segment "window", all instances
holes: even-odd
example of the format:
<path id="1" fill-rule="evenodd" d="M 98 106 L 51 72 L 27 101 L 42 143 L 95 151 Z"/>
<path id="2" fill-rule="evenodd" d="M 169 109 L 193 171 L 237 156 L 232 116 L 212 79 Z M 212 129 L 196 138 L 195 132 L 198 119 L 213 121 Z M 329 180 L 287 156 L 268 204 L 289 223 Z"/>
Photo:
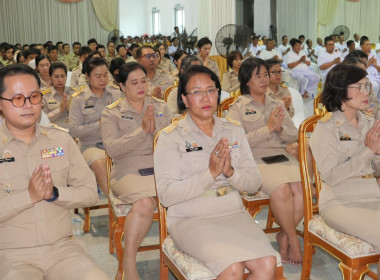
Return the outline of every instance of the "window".
<path id="1" fill-rule="evenodd" d="M 175 8 L 175 26 L 179 26 L 178 27 L 181 34 L 184 30 L 185 28 L 185 14 L 184 7 L 179 5 L 176 5 Z"/>
<path id="2" fill-rule="evenodd" d="M 155 8 L 153 8 L 152 11 L 152 34 L 156 35 L 159 34 L 160 34 L 160 11 Z"/>

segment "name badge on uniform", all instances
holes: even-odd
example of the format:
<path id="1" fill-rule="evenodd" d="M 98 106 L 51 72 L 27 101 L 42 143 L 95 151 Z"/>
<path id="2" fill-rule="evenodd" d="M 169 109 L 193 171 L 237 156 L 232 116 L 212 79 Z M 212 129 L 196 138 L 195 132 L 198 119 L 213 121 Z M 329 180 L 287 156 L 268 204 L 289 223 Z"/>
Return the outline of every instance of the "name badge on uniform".
<path id="1" fill-rule="evenodd" d="M 154 117 L 159 117 L 165 115 L 161 112 L 157 112 L 159 113 L 154 113 Z"/>
<path id="2" fill-rule="evenodd" d="M 347 133 L 344 133 L 343 135 L 343 133 L 339 131 L 339 137 L 340 141 L 350 141 L 351 139 Z"/>
<path id="3" fill-rule="evenodd" d="M 5 150 L 1 155 L 0 153 L 0 164 L 2 163 L 15 162 L 15 158 L 13 157 L 12 156 L 11 152 L 9 150 Z"/>
<path id="4" fill-rule="evenodd" d="M 256 114 L 256 111 L 254 109 L 250 108 L 246 108 L 246 110 L 245 115 L 249 115 Z"/>
<path id="5" fill-rule="evenodd" d="M 133 117 L 127 116 L 121 116 L 122 120 L 123 119 L 133 120 Z"/>
<path id="6" fill-rule="evenodd" d="M 94 106 L 94 105 L 90 100 L 86 100 L 85 103 L 85 108 L 84 106 L 85 109 L 89 108 L 93 108 Z"/>
<path id="7" fill-rule="evenodd" d="M 188 152 L 199 151 L 204 149 L 200 146 L 198 146 L 198 144 L 194 142 L 192 143 L 190 143 L 186 141 L 186 151 Z"/>
<path id="8" fill-rule="evenodd" d="M 56 147 L 58 148 L 53 148 L 41 150 L 41 155 L 43 159 L 57 157 L 62 156 L 64 155 L 64 151 L 63 151 L 62 147 Z"/>

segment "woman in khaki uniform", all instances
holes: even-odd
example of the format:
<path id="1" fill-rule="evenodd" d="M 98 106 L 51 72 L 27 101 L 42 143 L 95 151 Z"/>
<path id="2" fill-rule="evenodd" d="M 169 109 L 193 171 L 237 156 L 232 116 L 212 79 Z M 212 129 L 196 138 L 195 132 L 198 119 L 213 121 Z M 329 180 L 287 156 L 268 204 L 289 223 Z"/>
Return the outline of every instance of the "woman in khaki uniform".
<path id="1" fill-rule="evenodd" d="M 283 229 L 277 236 L 280 249 L 280 254 L 284 262 L 300 265 L 302 261 L 302 255 L 300 245 L 296 233 L 296 228 L 303 216 L 303 199 L 298 160 L 286 151 L 286 147 L 297 141 L 298 132 L 289 115 L 286 111 L 282 102 L 271 98 L 266 92 L 269 84 L 269 73 L 264 61 L 257 58 L 248 58 L 242 63 L 239 73 L 240 87 L 242 95 L 230 108 L 228 117 L 240 122 L 245 130 L 246 134 L 253 156 L 257 162 L 263 180 L 261 190 L 270 196 L 270 203 L 271 209 L 277 221 Z M 285 155 L 288 160 L 283 162 L 265 163 L 262 158 L 276 155 Z"/>
<path id="2" fill-rule="evenodd" d="M 281 65 L 280 61 L 274 59 L 270 59 L 266 61 L 266 63 L 269 70 L 270 77 L 269 84 L 267 92 L 269 96 L 275 99 L 279 100 L 283 102 L 285 107 L 291 118 L 294 116 L 295 110 L 292 104 L 292 99 L 291 94 L 287 86 L 281 82 L 282 80 L 282 74 L 283 70 L 281 69 Z"/>
<path id="3" fill-rule="evenodd" d="M 243 130 L 238 123 L 231 120 L 215 118 L 215 114 L 221 93 L 219 80 L 214 72 L 203 66 L 193 65 L 180 76 L 179 91 L 181 95 L 178 104 L 181 110 L 188 109 L 188 113 L 185 118 L 167 127 L 159 137 L 154 155 L 154 163 L 157 192 L 161 203 L 168 208 L 167 216 L 168 230 L 176 245 L 185 252 L 203 261 L 219 279 L 243 279 L 244 269 L 248 269 L 252 274 L 246 279 L 274 279 L 276 264 L 275 253 L 264 233 L 244 208 L 239 191 L 255 192 L 260 188 L 261 180 L 257 166 L 250 152 L 249 146 Z"/>
<path id="4" fill-rule="evenodd" d="M 36 69 L 35 69 L 38 74 L 41 81 L 41 85 L 40 87 L 41 91 L 45 90 L 49 87 L 51 86 L 51 78 L 49 74 L 49 70 L 51 63 L 50 59 L 48 56 L 44 55 L 40 55 L 35 58 Z"/>
<path id="5" fill-rule="evenodd" d="M 328 73 L 322 94 L 322 101 L 329 113 L 317 124 L 310 140 L 310 144 L 323 184 L 319 199 L 319 207 L 320 213 L 327 224 L 334 229 L 356 236 L 374 245 L 376 252 L 380 254 L 380 190 L 377 182 L 373 175 L 374 171 L 373 167 L 379 161 L 380 147 L 380 121 L 375 121 L 373 117 L 363 113 L 369 102 L 369 93 L 370 87 L 366 71 L 354 65 L 339 64 Z M 377 268 L 380 273 L 380 261 Z"/>
<path id="6" fill-rule="evenodd" d="M 49 74 L 51 78 L 52 86 L 42 92 L 43 96 L 43 109 L 44 113 L 49 117 L 49 121 L 63 128 L 68 129 L 69 125 L 69 99 L 72 94 L 78 90 L 74 88 L 70 88 L 65 86 L 67 78 L 67 68 L 65 64 L 61 62 L 52 63 L 49 69 Z"/>
<path id="7" fill-rule="evenodd" d="M 171 75 L 171 74 L 174 70 L 173 64 L 172 64 L 171 60 L 166 57 L 165 58 L 166 50 L 165 45 L 161 44 L 163 43 L 158 43 L 155 47 L 156 50 L 158 50 L 160 57 L 161 58 L 157 68 L 157 70 L 163 72 L 163 73 Z"/>
<path id="8" fill-rule="evenodd" d="M 240 84 L 238 78 L 238 74 L 243 58 L 240 52 L 238 51 L 231 51 L 227 56 L 227 64 L 229 68 L 229 70 L 223 74 L 223 85 L 222 90 L 228 92 L 228 93 L 235 92 L 240 88 Z"/>
<path id="9" fill-rule="evenodd" d="M 69 130 L 72 137 L 79 139 L 80 147 L 82 154 L 90 168 L 94 171 L 98 184 L 104 194 L 108 194 L 107 184 L 106 163 L 100 129 L 101 123 L 100 119 L 102 112 L 106 106 L 112 103 L 121 97 L 120 92 L 115 91 L 111 91 L 107 88 L 108 80 L 108 69 L 106 61 L 101 58 L 91 58 L 88 62 L 86 69 L 86 76 L 89 82 L 88 86 L 82 88 L 72 95 L 71 103 L 69 113 Z"/>
<path id="10" fill-rule="evenodd" d="M 125 279 L 139 279 L 136 267 L 136 255 L 141 242 L 151 227 L 153 212 L 157 205 L 154 199 L 156 195 L 154 177 L 153 175 L 143 176 L 139 174 L 139 169 L 153 168 L 153 139 L 156 133 L 170 123 L 171 117 L 164 101 L 146 96 L 148 87 L 145 68 L 135 61 L 120 66 L 119 73 L 120 85 L 125 96 L 109 106 L 103 111 L 101 133 L 106 152 L 113 159 L 113 165 L 111 177 L 111 188 L 114 196 L 124 202 L 133 206 L 126 218 L 124 230 L 125 237 L 124 268 Z"/>

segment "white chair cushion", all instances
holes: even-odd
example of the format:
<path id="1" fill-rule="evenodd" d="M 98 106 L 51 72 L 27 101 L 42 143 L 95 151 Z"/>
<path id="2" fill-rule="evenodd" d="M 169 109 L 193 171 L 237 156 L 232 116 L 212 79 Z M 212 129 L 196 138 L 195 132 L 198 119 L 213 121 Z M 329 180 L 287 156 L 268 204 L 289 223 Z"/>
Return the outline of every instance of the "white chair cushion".
<path id="1" fill-rule="evenodd" d="M 309 224 L 309 231 L 320 237 L 329 243 L 336 248 L 342 251 L 351 257 L 360 257 L 364 255 L 375 254 L 375 251 L 372 245 L 358 238 L 335 230 L 329 227 L 325 222 L 320 215 L 314 215 Z"/>
<path id="2" fill-rule="evenodd" d="M 295 110 L 295 113 L 292 119 L 294 123 L 297 128 L 298 129 L 300 125 L 305 119 L 304 106 L 303 99 L 299 91 L 291 87 L 288 88 L 291 94 L 292 99 L 292 103 Z"/>
<path id="3" fill-rule="evenodd" d="M 245 192 L 240 192 L 241 196 L 242 197 L 248 201 L 253 201 L 260 200 L 269 199 L 269 196 L 264 193 L 260 191 L 259 191 L 252 195 Z"/>
<path id="4" fill-rule="evenodd" d="M 163 244 L 163 249 L 164 253 L 168 256 L 187 280 L 206 280 L 215 279 L 216 277 L 203 262 L 183 252 L 179 249 L 177 247 L 169 235 L 165 240 Z M 276 253 L 277 263 L 277 267 L 282 266 L 281 258 L 277 251 Z"/>
<path id="5" fill-rule="evenodd" d="M 116 198 L 115 197 L 112 192 L 113 191 L 109 191 L 109 198 L 113 209 L 117 217 L 120 217 L 127 216 L 127 215 L 132 207 L 132 205 L 131 204 L 127 204 L 120 200 Z"/>

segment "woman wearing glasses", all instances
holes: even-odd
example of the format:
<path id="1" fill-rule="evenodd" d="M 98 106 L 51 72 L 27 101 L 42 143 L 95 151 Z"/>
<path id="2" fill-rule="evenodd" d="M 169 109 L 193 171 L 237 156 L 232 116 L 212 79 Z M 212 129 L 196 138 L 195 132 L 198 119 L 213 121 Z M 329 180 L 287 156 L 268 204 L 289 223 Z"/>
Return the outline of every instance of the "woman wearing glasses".
<path id="1" fill-rule="evenodd" d="M 261 190 L 269 196 L 271 209 L 277 221 L 281 226 L 283 230 L 277 234 L 277 240 L 279 244 L 281 257 L 284 262 L 300 265 L 302 261 L 302 255 L 300 245 L 296 233 L 296 228 L 303 216 L 303 199 L 298 161 L 286 151 L 286 147 L 295 143 L 298 137 L 298 132 L 295 126 L 281 101 L 273 99 L 266 93 L 269 85 L 269 74 L 267 66 L 263 60 L 256 58 L 248 58 L 242 63 L 239 73 L 240 88 L 242 95 L 230 108 L 228 117 L 240 122 L 245 131 L 253 156 L 257 162 L 263 180 Z M 273 159 L 265 159 L 272 156 L 280 156 Z"/>
<path id="2" fill-rule="evenodd" d="M 319 199 L 319 210 L 322 217 L 329 226 L 335 229 L 358 237 L 374 245 L 376 253 L 380 253 L 380 190 L 374 174 L 374 167 L 379 167 L 380 143 L 380 121 L 375 121 L 373 117 L 363 113 L 368 104 L 370 87 L 366 71 L 355 65 L 339 64 L 328 73 L 322 94 L 321 101 L 329 112 L 316 126 L 310 140 L 310 144 L 323 184 Z M 380 273 L 380 261 L 377 268 Z"/>
<path id="3" fill-rule="evenodd" d="M 280 61 L 274 59 L 270 59 L 266 61 L 266 63 L 269 70 L 269 84 L 267 92 L 269 96 L 274 99 L 281 100 L 284 104 L 286 111 L 289 113 L 290 117 L 293 117 L 295 112 L 294 108 L 292 104 L 292 99 L 291 94 L 288 88 L 282 81 L 282 75 L 284 71 L 281 69 L 281 65 Z"/>
<path id="4" fill-rule="evenodd" d="M 82 154 L 90 168 L 94 171 L 98 185 L 104 194 L 108 194 L 105 153 L 103 147 L 102 139 L 100 130 L 101 124 L 100 120 L 102 112 L 106 106 L 112 103 L 121 97 L 120 91 L 112 91 L 107 87 L 109 76 L 108 67 L 106 61 L 101 58 L 93 57 L 88 60 L 85 68 L 88 85 L 84 88 L 78 91 L 72 95 L 71 103 L 69 113 L 69 130 L 72 137 L 79 139 L 80 147 Z"/>
<path id="5" fill-rule="evenodd" d="M 188 109 L 188 114 L 181 120 L 165 128 L 159 137 L 154 155 L 154 163 L 157 193 L 163 206 L 168 207 L 167 218 L 168 230 L 176 245 L 185 252 L 203 261 L 219 279 L 243 279 L 244 269 L 248 269 L 251 274 L 248 279 L 274 279 L 276 264 L 275 253 L 263 231 L 256 224 L 243 206 L 239 191 L 255 192 L 260 188 L 261 180 L 257 166 L 250 152 L 248 143 L 243 130 L 235 121 L 214 117 L 221 94 L 219 79 L 213 71 L 203 66 L 194 65 L 190 67 L 181 75 L 178 90 L 178 105 L 181 110 Z"/>
<path id="6" fill-rule="evenodd" d="M 124 228 L 124 249 L 124 274 L 126 279 L 138 279 L 136 264 L 136 257 L 137 251 L 143 239 L 149 230 L 152 223 L 153 213 L 156 207 L 156 195 L 154 179 L 153 175 L 147 176 L 140 175 L 139 170 L 153 167 L 153 139 L 156 133 L 170 123 L 171 117 L 164 101 L 152 98 L 147 96 L 148 89 L 146 71 L 139 63 L 129 62 L 120 67 L 118 77 L 123 92 L 125 96 L 109 106 L 103 111 L 101 131 L 103 141 L 106 152 L 113 159 L 113 167 L 111 177 L 111 188 L 113 195 L 125 204 L 132 204 L 132 208 L 126 218 Z"/>

